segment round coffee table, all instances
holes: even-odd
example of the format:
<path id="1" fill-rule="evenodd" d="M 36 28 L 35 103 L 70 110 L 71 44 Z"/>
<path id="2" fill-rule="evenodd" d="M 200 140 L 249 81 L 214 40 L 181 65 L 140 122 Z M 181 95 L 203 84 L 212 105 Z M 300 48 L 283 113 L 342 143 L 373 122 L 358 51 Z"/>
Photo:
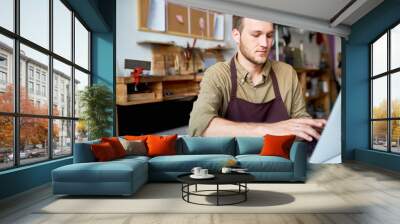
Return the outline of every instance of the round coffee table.
<path id="1" fill-rule="evenodd" d="M 217 205 L 217 206 L 238 204 L 247 200 L 247 193 L 249 190 L 246 184 L 255 180 L 255 178 L 253 175 L 246 173 L 231 173 L 225 174 L 219 173 L 213 174 L 215 177 L 211 179 L 194 179 L 190 177 L 191 173 L 187 174 L 178 175 L 177 180 L 182 183 L 182 199 L 187 202 L 190 203 L 202 205 Z M 216 204 L 209 204 L 197 203 L 190 200 L 190 196 L 216 197 Z M 221 197 L 231 197 L 234 196 L 240 196 L 239 200 L 229 203 L 221 203 Z M 198 190 L 196 185 L 215 185 L 217 189 L 213 190 Z M 220 189 L 220 185 L 234 185 L 238 186 L 237 190 L 228 190 Z M 190 186 L 194 186 L 192 185 L 196 186 L 194 191 L 190 191 Z M 215 194 L 206 194 L 204 193 L 215 192 Z"/>

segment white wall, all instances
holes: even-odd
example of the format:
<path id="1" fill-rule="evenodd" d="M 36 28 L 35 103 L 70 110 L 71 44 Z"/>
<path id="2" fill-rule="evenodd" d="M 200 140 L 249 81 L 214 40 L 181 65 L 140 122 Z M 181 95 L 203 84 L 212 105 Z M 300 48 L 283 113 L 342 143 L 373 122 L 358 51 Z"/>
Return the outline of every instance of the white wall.
<path id="1" fill-rule="evenodd" d="M 117 29 L 116 34 L 117 76 L 128 76 L 131 70 L 125 69 L 124 64 L 125 59 L 130 59 L 147 61 L 151 61 L 152 56 L 151 47 L 150 45 L 140 45 L 136 42 L 145 40 L 150 41 L 166 42 L 173 41 L 180 46 L 186 46 L 186 42 L 192 43 L 193 39 L 179 36 L 163 34 L 151 32 L 146 32 L 138 31 L 137 14 L 137 0 L 118 0 L 116 3 L 116 23 Z M 232 21 L 232 15 L 225 15 L 225 22 L 224 26 L 225 30 L 224 34 L 225 36 L 225 41 L 213 41 L 198 39 L 196 45 L 197 47 L 204 48 L 217 46 L 219 44 L 225 44 L 231 46 L 234 50 L 225 52 L 225 59 L 228 59 L 234 52 L 235 45 L 231 37 Z"/>

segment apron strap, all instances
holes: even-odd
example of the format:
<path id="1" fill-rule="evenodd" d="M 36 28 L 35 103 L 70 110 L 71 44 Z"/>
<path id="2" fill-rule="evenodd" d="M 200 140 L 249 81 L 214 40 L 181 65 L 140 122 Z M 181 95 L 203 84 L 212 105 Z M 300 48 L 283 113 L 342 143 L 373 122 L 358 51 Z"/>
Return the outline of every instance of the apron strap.
<path id="1" fill-rule="evenodd" d="M 237 71 L 234 59 L 234 56 L 231 60 L 230 65 L 230 72 L 232 88 L 231 89 L 231 99 L 236 98 L 237 88 Z"/>
<path id="2" fill-rule="evenodd" d="M 276 99 L 278 99 L 278 98 L 282 100 L 282 98 L 280 92 L 278 83 L 276 77 L 275 73 L 271 65 L 271 70 L 270 74 L 272 82 L 275 95 Z"/>

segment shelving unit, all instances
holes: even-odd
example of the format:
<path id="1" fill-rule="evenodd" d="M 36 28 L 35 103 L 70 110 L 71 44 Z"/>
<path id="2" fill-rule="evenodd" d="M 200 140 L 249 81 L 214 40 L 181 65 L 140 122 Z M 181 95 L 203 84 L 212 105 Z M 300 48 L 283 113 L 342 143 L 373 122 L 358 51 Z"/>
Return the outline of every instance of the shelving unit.
<path id="1" fill-rule="evenodd" d="M 132 91 L 134 88 L 133 79 L 130 77 L 117 77 L 116 92 L 117 90 L 117 105 L 125 106 L 142 104 L 159 102 L 171 100 L 182 99 L 189 97 L 197 96 L 199 91 L 199 84 L 202 78 L 202 74 L 193 74 L 189 75 L 181 75 L 159 76 L 142 76 L 139 83 L 145 85 L 145 90 Z"/>
<path id="2" fill-rule="evenodd" d="M 309 68 L 297 68 L 296 70 L 298 75 L 299 81 L 301 85 L 304 98 L 307 106 L 307 110 L 313 117 L 324 118 L 328 117 L 331 107 L 331 98 L 336 100 L 336 96 L 330 96 L 336 93 L 334 86 L 334 81 L 332 80 L 332 76 L 329 70 L 324 70 Z"/>

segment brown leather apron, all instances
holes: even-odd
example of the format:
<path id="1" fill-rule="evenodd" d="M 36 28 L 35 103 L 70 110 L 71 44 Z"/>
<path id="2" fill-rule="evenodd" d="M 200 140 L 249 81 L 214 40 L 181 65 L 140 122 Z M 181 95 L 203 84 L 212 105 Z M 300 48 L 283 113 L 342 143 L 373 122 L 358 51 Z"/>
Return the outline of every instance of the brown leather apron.
<path id="1" fill-rule="evenodd" d="M 271 69 L 270 75 L 272 82 L 275 95 L 275 99 L 272 100 L 266 103 L 252 103 L 236 97 L 237 89 L 237 70 L 235 65 L 234 58 L 231 59 L 230 66 L 231 80 L 232 86 L 231 91 L 231 95 L 227 110 L 225 116 L 225 118 L 232 121 L 243 122 L 271 123 L 282 121 L 290 118 L 288 114 L 287 110 L 283 102 L 279 89 L 278 83 L 274 72 L 272 68 Z"/>

